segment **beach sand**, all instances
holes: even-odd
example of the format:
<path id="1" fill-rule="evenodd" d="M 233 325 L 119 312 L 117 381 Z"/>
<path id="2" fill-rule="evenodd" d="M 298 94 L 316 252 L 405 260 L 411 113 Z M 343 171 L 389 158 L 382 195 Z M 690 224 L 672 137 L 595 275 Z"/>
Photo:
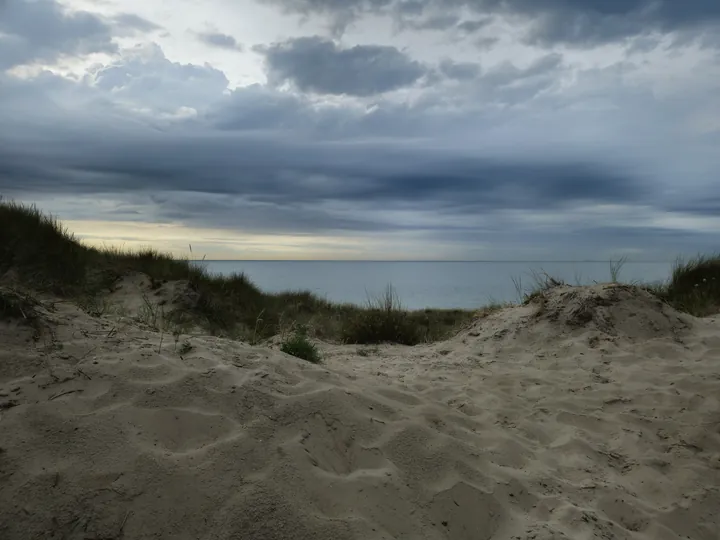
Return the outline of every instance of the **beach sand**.
<path id="1" fill-rule="evenodd" d="M 677 313 L 647 293 L 628 286 L 600 285 L 592 287 L 553 289 L 542 302 L 505 309 L 480 319 L 450 341 L 412 347 L 318 344 L 325 363 L 317 366 L 281 353 L 275 340 L 262 347 L 199 334 L 175 339 L 113 312 L 94 318 L 70 303 L 43 298 L 34 326 L 18 320 L 0 322 L 0 539 L 305 539 L 552 540 L 559 539 L 718 540 L 720 536 L 720 318 L 699 319 Z M 108 299 L 127 310 L 142 308 L 143 280 L 133 279 Z"/>

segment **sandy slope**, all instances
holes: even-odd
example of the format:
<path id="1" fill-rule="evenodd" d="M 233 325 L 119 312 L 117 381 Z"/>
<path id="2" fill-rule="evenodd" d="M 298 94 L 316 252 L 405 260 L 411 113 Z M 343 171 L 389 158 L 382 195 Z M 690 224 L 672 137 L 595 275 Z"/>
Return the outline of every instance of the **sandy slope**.
<path id="1" fill-rule="evenodd" d="M 192 351 L 181 357 L 167 335 L 159 348 L 159 335 L 125 319 L 90 317 L 68 303 L 45 304 L 42 336 L 33 342 L 31 327 L 0 322 L 0 538 L 5 539 L 413 539 L 698 539 L 718 540 L 720 531 L 720 321 L 681 316 L 645 294 L 626 287 L 600 287 L 555 290 L 543 305 L 512 308 L 488 317 L 449 342 L 420 347 L 321 346 L 327 364 L 317 367 L 272 350 L 209 337 L 191 336 Z"/>

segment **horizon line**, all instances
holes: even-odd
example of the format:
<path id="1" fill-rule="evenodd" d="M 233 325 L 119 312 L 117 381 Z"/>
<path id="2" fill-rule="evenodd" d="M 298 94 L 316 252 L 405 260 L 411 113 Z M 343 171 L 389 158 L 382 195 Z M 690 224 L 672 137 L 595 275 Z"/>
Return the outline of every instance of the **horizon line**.
<path id="1" fill-rule="evenodd" d="M 618 262 L 611 259 L 603 260 L 594 259 L 572 260 L 567 259 L 557 260 L 470 260 L 454 259 L 442 260 L 432 259 L 428 260 L 424 259 L 401 259 L 397 260 L 385 259 L 197 259 L 192 262 L 305 262 L 309 263 L 318 262 L 332 262 L 355 263 L 361 262 L 384 263 L 416 263 L 420 262 L 427 263 L 534 263 L 609 263 Z M 656 260 L 627 260 L 623 263 L 673 263 L 676 261 Z"/>

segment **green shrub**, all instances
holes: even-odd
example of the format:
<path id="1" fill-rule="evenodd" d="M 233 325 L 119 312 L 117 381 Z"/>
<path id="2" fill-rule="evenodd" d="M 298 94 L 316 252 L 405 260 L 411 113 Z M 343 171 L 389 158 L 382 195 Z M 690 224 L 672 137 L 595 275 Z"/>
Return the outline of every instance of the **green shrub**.
<path id="1" fill-rule="evenodd" d="M 281 351 L 287 354 L 303 359 L 312 363 L 318 364 L 321 360 L 319 352 L 314 344 L 309 341 L 306 330 L 303 327 L 299 327 L 291 338 L 285 341 L 281 345 Z"/>

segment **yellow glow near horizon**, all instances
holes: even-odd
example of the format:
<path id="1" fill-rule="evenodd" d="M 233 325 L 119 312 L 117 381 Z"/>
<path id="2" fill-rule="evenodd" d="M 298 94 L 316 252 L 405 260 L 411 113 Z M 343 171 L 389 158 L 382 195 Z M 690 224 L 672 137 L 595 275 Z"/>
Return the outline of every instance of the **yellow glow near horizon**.
<path id="1" fill-rule="evenodd" d="M 368 253 L 368 239 L 353 237 L 335 237 L 319 235 L 257 234 L 219 229 L 185 227 L 181 224 L 169 223 L 160 224 L 140 222 L 80 220 L 66 220 L 62 223 L 84 244 L 99 248 L 108 247 L 130 250 L 152 248 L 182 257 L 190 256 L 191 245 L 193 258 L 213 260 L 253 259 L 274 260 L 355 259 L 366 258 Z"/>

